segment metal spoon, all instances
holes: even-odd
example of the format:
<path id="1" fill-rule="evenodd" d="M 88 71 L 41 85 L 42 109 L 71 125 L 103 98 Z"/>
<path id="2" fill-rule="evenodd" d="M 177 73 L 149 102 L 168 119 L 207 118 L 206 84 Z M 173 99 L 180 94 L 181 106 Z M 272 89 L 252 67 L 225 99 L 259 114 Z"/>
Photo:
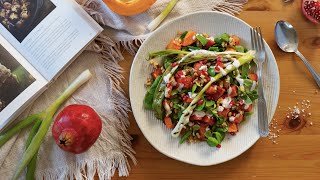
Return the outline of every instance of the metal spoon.
<path id="1" fill-rule="evenodd" d="M 296 32 L 293 26 L 289 23 L 281 20 L 282 21 L 278 21 L 275 27 L 275 36 L 278 46 L 285 52 L 293 52 L 298 56 L 299 56 L 304 63 L 307 67 L 311 73 L 319 87 L 320 87 L 320 77 L 309 62 L 308 61 L 298 50 L 298 37 Z"/>

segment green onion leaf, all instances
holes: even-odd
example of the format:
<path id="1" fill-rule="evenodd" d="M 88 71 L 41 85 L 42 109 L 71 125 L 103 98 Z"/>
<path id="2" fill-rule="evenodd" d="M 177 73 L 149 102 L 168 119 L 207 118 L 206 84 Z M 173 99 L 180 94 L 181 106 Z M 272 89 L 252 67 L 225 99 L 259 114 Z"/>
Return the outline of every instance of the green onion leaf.
<path id="1" fill-rule="evenodd" d="M 207 144 L 212 147 L 216 147 L 219 143 L 217 139 L 213 137 L 209 137 L 208 139 L 207 137 Z"/>
<path id="2" fill-rule="evenodd" d="M 212 133 L 209 131 L 207 131 L 204 133 L 205 137 L 210 138 L 208 137 L 212 137 Z"/>
<path id="3" fill-rule="evenodd" d="M 181 40 L 185 38 L 185 37 L 188 32 L 189 31 L 184 31 L 180 36 L 180 38 Z"/>
<path id="4" fill-rule="evenodd" d="M 184 143 L 191 134 L 193 132 L 190 130 L 188 131 L 184 134 L 180 140 L 179 144 L 180 142 L 180 144 Z"/>
<path id="5" fill-rule="evenodd" d="M 207 43 L 208 41 L 208 39 L 203 36 L 199 34 L 197 34 L 196 37 L 204 47 Z"/>

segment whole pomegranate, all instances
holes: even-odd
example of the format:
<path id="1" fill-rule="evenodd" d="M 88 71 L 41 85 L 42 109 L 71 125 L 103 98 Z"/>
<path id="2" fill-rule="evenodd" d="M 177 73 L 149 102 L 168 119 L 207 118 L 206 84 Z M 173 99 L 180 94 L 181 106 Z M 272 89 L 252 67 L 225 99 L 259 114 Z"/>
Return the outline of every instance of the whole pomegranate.
<path id="1" fill-rule="evenodd" d="M 75 105 L 70 105 L 64 108 L 58 115 L 54 122 L 52 129 L 52 134 L 55 141 L 58 146 L 63 150 L 77 154 L 84 152 L 90 148 L 95 142 L 99 136 L 101 132 L 102 128 L 102 123 L 101 119 L 94 109 L 88 106 L 84 105 L 74 104 Z"/>

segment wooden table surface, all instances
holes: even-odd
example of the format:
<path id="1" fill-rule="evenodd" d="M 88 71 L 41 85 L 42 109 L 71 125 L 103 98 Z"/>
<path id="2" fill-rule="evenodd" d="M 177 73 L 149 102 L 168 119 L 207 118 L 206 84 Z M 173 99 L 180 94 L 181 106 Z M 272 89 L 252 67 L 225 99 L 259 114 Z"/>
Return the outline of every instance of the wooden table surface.
<path id="1" fill-rule="evenodd" d="M 274 36 L 274 26 L 278 20 L 288 20 L 296 29 L 299 36 L 299 49 L 309 60 L 319 74 L 320 72 L 320 25 L 317 26 L 307 21 L 301 13 L 300 8 L 301 0 L 294 0 L 293 3 L 283 3 L 282 0 L 249 0 L 241 14 L 236 16 L 253 26 L 259 26 L 262 28 L 264 37 L 271 48 L 276 58 L 280 74 L 281 83 L 279 100 L 277 110 L 274 117 L 278 123 L 277 129 L 281 128 L 280 135 L 276 140 L 278 144 L 273 144 L 273 142 L 267 138 L 261 138 L 257 143 L 244 153 L 236 158 L 222 164 L 206 167 L 200 167 L 183 163 L 169 158 L 159 152 L 151 146 L 140 131 L 131 112 L 130 115 L 130 121 L 131 125 L 129 131 L 133 138 L 133 147 L 136 152 L 136 157 L 138 161 L 138 166 L 131 165 L 132 169 L 128 178 L 119 178 L 117 174 L 113 179 L 128 179 L 132 180 L 149 179 L 262 179 L 320 179 L 320 91 L 304 64 L 295 54 L 287 54 L 283 52 L 277 47 Z M 297 102 L 301 103 L 304 100 L 311 100 L 311 106 L 308 110 L 312 115 L 306 118 L 307 122 L 303 128 L 298 130 L 292 130 L 285 125 L 287 107 L 293 107 Z M 133 57 L 125 52 L 125 61 L 120 62 L 124 70 L 125 81 L 123 86 L 128 97 L 129 81 L 129 73 Z"/>

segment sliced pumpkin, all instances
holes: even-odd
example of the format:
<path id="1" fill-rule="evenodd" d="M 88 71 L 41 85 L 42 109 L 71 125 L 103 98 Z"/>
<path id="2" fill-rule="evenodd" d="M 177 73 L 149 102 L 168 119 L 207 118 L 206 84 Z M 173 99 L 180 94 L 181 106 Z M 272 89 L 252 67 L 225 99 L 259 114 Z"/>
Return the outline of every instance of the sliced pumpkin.
<path id="1" fill-rule="evenodd" d="M 114 12 L 120 15 L 129 16 L 135 15 L 143 12 L 147 10 L 150 6 L 156 2 L 156 0 L 103 0 L 104 3 Z"/>

